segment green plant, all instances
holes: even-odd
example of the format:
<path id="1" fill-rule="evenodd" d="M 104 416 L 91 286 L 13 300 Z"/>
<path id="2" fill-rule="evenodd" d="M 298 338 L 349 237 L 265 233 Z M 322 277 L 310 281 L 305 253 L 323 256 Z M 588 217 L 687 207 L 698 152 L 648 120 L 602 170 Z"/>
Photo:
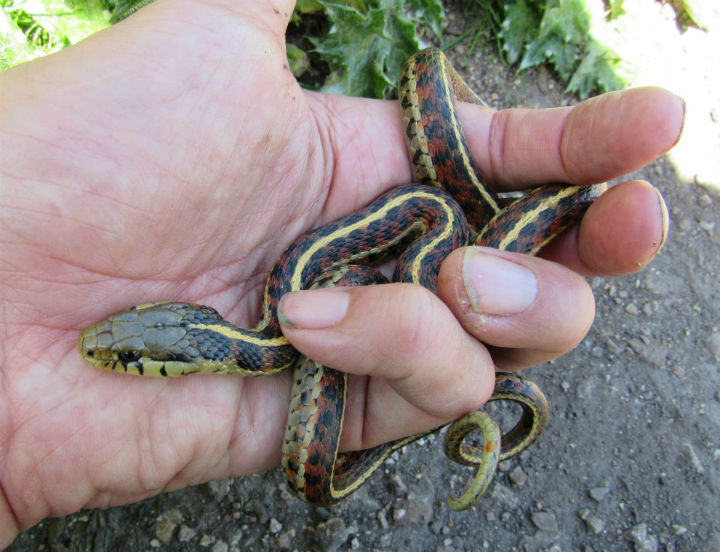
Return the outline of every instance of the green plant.
<path id="1" fill-rule="evenodd" d="M 288 32 L 288 57 L 292 71 L 305 86 L 329 92 L 381 98 L 391 96 L 403 62 L 422 45 L 420 38 L 431 33 L 440 41 L 444 15 L 441 0 L 298 0 Z M 516 66 L 521 70 L 546 64 L 554 69 L 569 91 L 583 98 L 594 92 L 617 89 L 625 85 L 618 70 L 622 61 L 597 35 L 596 31 L 623 19 L 623 0 L 460 0 L 465 9 L 468 31 L 444 46 L 449 48 L 462 41 L 469 43 L 468 53 L 473 51 L 480 39 L 495 43 L 503 62 Z M 0 0 L 0 69 L 57 50 L 133 13 L 153 0 L 40 0 L 45 13 L 30 12 L 23 7 L 24 0 Z M 676 11 L 679 28 L 700 27 L 686 0 L 656 0 L 670 3 Z"/>
<path id="2" fill-rule="evenodd" d="M 323 91 L 380 98 L 389 96 L 394 88 L 404 62 L 420 48 L 418 37 L 418 27 L 422 26 L 440 37 L 443 17 L 443 10 L 439 0 L 382 0 L 331 2 L 323 0 L 313 0 L 309 2 L 299 2 L 295 13 L 300 17 L 317 14 L 321 9 L 330 29 L 325 35 L 308 37 L 313 46 L 313 50 L 328 64 L 330 72 L 322 87 Z"/>
<path id="3" fill-rule="evenodd" d="M 0 70 L 22 62 L 54 52 L 72 44 L 108 25 L 109 4 L 104 0 L 42 0 L 30 3 L 25 0 L 0 0 Z"/>
<path id="4" fill-rule="evenodd" d="M 477 22 L 472 31 L 472 48 L 482 34 L 496 42 L 498 51 L 505 63 L 518 66 L 520 70 L 547 64 L 555 70 L 562 81 L 567 84 L 567 90 L 583 98 L 596 91 L 605 91 L 619 89 L 625 84 L 616 71 L 621 60 L 611 50 L 593 37 L 594 26 L 622 14 L 622 0 L 605 0 L 604 4 L 599 0 L 473 0 L 467 7 L 468 14 Z"/>

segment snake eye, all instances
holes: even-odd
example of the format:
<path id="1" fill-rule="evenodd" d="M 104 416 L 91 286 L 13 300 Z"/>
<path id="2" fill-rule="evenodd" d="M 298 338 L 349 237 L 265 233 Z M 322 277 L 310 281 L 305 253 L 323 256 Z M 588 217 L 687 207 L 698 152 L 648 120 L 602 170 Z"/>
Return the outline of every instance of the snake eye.
<path id="1" fill-rule="evenodd" d="M 122 363 L 126 365 L 135 361 L 139 359 L 141 355 L 139 351 L 133 350 L 127 351 L 120 351 L 118 354 L 118 358 Z"/>

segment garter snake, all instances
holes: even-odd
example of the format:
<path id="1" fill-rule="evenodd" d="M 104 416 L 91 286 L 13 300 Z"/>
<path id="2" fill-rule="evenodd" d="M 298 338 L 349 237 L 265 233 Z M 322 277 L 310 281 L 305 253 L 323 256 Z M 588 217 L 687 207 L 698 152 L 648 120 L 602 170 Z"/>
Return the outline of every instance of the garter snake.
<path id="1" fill-rule="evenodd" d="M 278 300 L 286 293 L 319 285 L 368 285 L 378 280 L 363 267 L 398 257 L 393 280 L 418 284 L 436 292 L 439 266 L 451 251 L 469 243 L 532 254 L 577 220 L 603 190 L 602 186 L 581 187 L 550 185 L 538 188 L 503 208 L 495 195 L 483 185 L 481 173 L 472 160 L 455 109 L 455 99 L 483 103 L 455 72 L 441 51 L 431 48 L 415 54 L 408 62 L 398 85 L 403 121 L 415 184 L 393 188 L 361 210 L 306 233 L 290 245 L 271 270 L 263 295 L 262 320 L 252 329 L 239 328 L 225 321 L 212 307 L 176 302 L 149 303 L 112 316 L 82 331 L 78 349 L 86 360 L 104 369 L 149 376 L 176 376 L 197 373 L 220 373 L 246 375 L 271 374 L 294 366 L 294 385 L 283 451 L 283 467 L 290 486 L 300 498 L 317 505 L 338 501 L 359 487 L 391 452 L 420 437 L 416 435 L 370 450 L 338 454 L 337 447 L 344 417 L 347 376 L 302 358 L 281 333 L 277 313 Z M 501 438 L 497 424 L 481 410 L 464 417 L 452 424 L 445 438 L 445 453 L 459 463 L 478 466 L 477 475 L 464 496 L 450 501 L 455 510 L 470 507 L 485 490 L 499 458 L 512 456 L 536 440 L 547 422 L 547 403 L 536 385 L 518 375 L 498 374 L 492 400 L 509 400 L 521 403 L 524 413 L 517 425 Z M 483 450 L 475 450 L 462 443 L 466 434 L 480 428 L 484 435 Z"/>

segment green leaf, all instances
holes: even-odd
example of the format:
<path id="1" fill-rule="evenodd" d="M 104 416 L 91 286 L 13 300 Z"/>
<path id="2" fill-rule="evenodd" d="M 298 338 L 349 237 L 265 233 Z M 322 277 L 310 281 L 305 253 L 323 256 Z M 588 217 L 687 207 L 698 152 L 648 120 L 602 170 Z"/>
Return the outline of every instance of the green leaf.
<path id="1" fill-rule="evenodd" d="M 581 51 L 580 47 L 587 39 L 590 28 L 590 16 L 585 9 L 582 0 L 556 0 L 556 5 L 552 7 L 548 6 L 541 22 L 538 36 L 527 48 L 520 65 L 521 70 L 548 61 L 552 62 L 563 80 L 568 80 L 571 76 Z"/>
<path id="2" fill-rule="evenodd" d="M 375 5 L 364 13 L 352 6 L 338 3 L 323 2 L 331 29 L 326 37 L 312 39 L 316 50 L 330 66 L 332 72 L 322 91 L 378 98 L 388 97 L 394 87 L 403 64 L 419 48 L 414 20 L 405 13 L 404 3 L 400 0 L 376 0 Z"/>
<path id="3" fill-rule="evenodd" d="M 526 44 L 530 43 L 537 35 L 540 19 L 538 12 L 526 3 L 525 0 L 518 0 L 508 7 L 505 18 L 502 24 L 502 29 L 500 33 L 500 38 L 504 41 L 503 48 L 507 54 L 507 61 L 512 64 L 516 63 L 520 59 Z"/>
<path id="4" fill-rule="evenodd" d="M 566 90 L 577 94 L 580 99 L 586 98 L 598 88 L 603 92 L 621 89 L 625 84 L 623 80 L 617 76 L 615 69 L 620 60 L 613 52 L 593 39 L 589 41 L 586 55 L 571 78 Z"/>
<path id="5" fill-rule="evenodd" d="M 319 0 L 297 0 L 295 7 L 295 12 L 302 14 L 311 14 L 316 13 L 323 10 L 324 6 Z"/>
<path id="6" fill-rule="evenodd" d="M 301 76 L 310 66 L 310 62 L 307 53 L 295 45 L 290 43 L 286 43 L 286 51 L 290 69 L 294 76 L 297 77 Z"/>
<path id="7" fill-rule="evenodd" d="M 15 2 L 11 0 L 2 0 L 0 11 L 0 70 L 13 65 L 57 51 L 90 35 L 107 26 L 106 4 L 101 0 L 42 0 L 32 4 L 32 13 L 19 6 L 28 6 L 29 2 Z"/>
<path id="8" fill-rule="evenodd" d="M 386 18 L 384 29 L 384 34 L 389 40 L 389 50 L 385 59 L 385 72 L 393 87 L 395 86 L 405 63 L 420 47 L 416 34 L 415 22 L 405 14 L 403 2 L 399 0 L 385 0 Z"/>
<path id="9" fill-rule="evenodd" d="M 442 4 L 439 0 L 409 0 L 404 4 L 410 12 L 414 20 L 430 29 L 437 38 L 442 38 L 442 24 L 444 20 L 444 12 Z"/>
<path id="10" fill-rule="evenodd" d="M 386 89 L 393 85 L 384 74 L 384 60 L 389 49 L 389 40 L 384 37 L 385 11 L 377 9 L 371 9 L 364 15 L 356 9 L 339 4 L 326 4 L 326 13 L 331 24 L 331 31 L 327 37 L 314 40 L 316 50 L 329 64 L 333 73 L 331 80 L 323 90 L 348 94 L 367 95 L 373 97 L 383 97 Z"/>
<path id="11" fill-rule="evenodd" d="M 604 6 L 606 13 L 606 19 L 610 21 L 614 20 L 625 14 L 626 12 L 624 8 L 624 0 L 603 0 Z"/>

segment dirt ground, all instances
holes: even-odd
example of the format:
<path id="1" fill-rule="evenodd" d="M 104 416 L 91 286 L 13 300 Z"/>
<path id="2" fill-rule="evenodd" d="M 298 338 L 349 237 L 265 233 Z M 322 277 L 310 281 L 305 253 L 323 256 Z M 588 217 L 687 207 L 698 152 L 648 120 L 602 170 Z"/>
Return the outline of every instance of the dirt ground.
<path id="1" fill-rule="evenodd" d="M 243 478 L 219 481 L 164 495 L 129 506 L 89 511 L 46 521 L 20 535 L 8 551 L 43 550 L 66 551 L 207 550 L 213 552 L 240 550 L 362 550 L 461 551 L 465 550 L 592 551 L 720 551 L 720 297 L 718 293 L 720 194 L 707 168 L 701 177 L 665 157 L 631 177 L 650 180 L 664 193 L 672 219 L 669 239 L 662 253 L 646 271 L 625 278 L 591 280 L 598 306 L 596 322 L 587 338 L 575 351 L 555 362 L 526 372 L 546 391 L 551 407 L 551 422 L 544 437 L 528 451 L 502 465 L 487 496 L 469 512 L 452 513 L 446 504 L 447 494 L 460 490 L 469 473 L 452 466 L 442 455 L 440 437 L 430 437 L 393 456 L 360 492 L 335 508 L 314 508 L 299 502 L 286 491 L 280 470 Z M 531 71 L 520 75 L 498 63 L 494 56 L 477 51 L 468 59 L 464 74 L 492 105 L 558 106 L 574 102 L 547 71 Z M 710 121 L 711 136 L 693 145 L 698 136 L 688 127 L 680 149 L 705 148 L 717 162 L 720 144 L 718 88 L 699 88 L 700 119 Z M 463 31 L 463 18 L 451 13 L 447 23 L 448 38 Z M 694 56 L 698 73 L 716 71 L 718 66 Z M 708 53 L 720 51 L 716 37 L 706 32 Z M 693 98 L 687 97 L 689 114 L 694 109 Z M 462 63 L 462 49 L 453 55 Z"/>

